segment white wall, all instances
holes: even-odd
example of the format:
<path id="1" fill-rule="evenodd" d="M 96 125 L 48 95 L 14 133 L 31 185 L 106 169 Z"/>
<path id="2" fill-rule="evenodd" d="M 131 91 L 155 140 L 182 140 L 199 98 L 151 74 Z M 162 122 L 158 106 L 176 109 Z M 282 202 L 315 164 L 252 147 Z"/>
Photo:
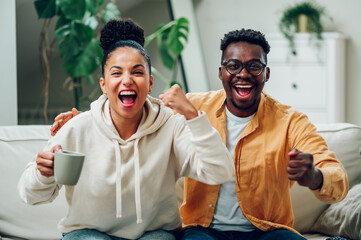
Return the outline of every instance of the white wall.
<path id="1" fill-rule="evenodd" d="M 182 53 L 182 59 L 184 66 L 186 78 L 188 85 L 188 90 L 191 92 L 206 92 L 209 88 L 209 84 L 207 74 L 205 67 L 205 61 L 203 55 L 197 22 L 194 11 L 192 0 L 171 0 L 171 5 L 174 16 L 175 19 L 183 17 L 187 18 L 189 22 L 189 32 L 188 41 L 184 50 Z"/>
<path id="2" fill-rule="evenodd" d="M 278 32 L 278 23 L 283 9 L 288 6 L 299 1 L 284 0 L 255 0 L 251 1 L 245 0 L 193 0 L 194 5 L 201 37 L 211 89 L 220 89 L 222 86 L 218 76 L 218 68 L 220 64 L 220 59 L 221 53 L 219 49 L 220 45 L 220 39 L 229 31 L 241 28 L 250 28 L 258 30 L 266 34 Z M 346 121 L 355 124 L 361 125 L 361 77 L 359 69 L 361 65 L 361 28 L 358 26 L 361 21 L 361 1 L 357 0 L 348 0 L 344 1 L 334 0 L 317 0 L 318 3 L 325 6 L 333 21 L 326 18 L 323 19 L 324 27 L 326 32 L 340 32 L 346 35 L 348 38 L 346 45 Z M 268 84 L 272 84 L 272 68 L 271 71 L 271 77 Z"/>
<path id="3" fill-rule="evenodd" d="M 17 125 L 17 85 L 16 62 L 16 39 L 15 16 L 15 1 L 0 1 L 0 29 L 2 33 L 0 40 L 0 70 L 1 74 L 0 83 L 0 125 Z"/>

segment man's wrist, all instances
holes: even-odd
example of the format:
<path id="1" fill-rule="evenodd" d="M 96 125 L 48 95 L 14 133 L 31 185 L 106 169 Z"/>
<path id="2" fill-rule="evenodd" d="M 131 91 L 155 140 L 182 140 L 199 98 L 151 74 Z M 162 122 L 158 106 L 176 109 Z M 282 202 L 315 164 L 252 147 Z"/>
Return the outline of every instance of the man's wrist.
<path id="1" fill-rule="evenodd" d="M 311 186 L 308 187 L 312 190 L 317 190 L 322 188 L 323 184 L 323 175 L 321 171 L 317 168 L 315 168 L 314 181 L 312 181 Z"/>

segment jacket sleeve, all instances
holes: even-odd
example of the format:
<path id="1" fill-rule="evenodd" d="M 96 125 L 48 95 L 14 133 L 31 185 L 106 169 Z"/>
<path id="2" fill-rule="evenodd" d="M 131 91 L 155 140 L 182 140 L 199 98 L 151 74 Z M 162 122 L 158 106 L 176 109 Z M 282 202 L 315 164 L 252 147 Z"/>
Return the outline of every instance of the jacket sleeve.
<path id="1" fill-rule="evenodd" d="M 293 138 L 290 143 L 295 144 L 291 147 L 295 147 L 304 152 L 312 154 L 313 156 L 315 167 L 321 171 L 323 176 L 323 184 L 320 189 L 311 191 L 320 200 L 327 203 L 334 203 L 340 201 L 345 198 L 348 192 L 348 180 L 346 171 L 341 163 L 337 159 L 335 154 L 327 149 L 328 147 L 324 139 L 317 133 L 316 128 L 306 117 L 301 115 L 297 121 L 298 123 L 294 125 Z"/>
<path id="2" fill-rule="evenodd" d="M 173 145 L 175 154 L 178 161 L 179 177 L 189 177 L 204 183 L 212 185 L 221 184 L 227 182 L 234 174 L 234 167 L 233 160 L 216 129 L 212 127 L 205 113 L 201 112 L 199 116 L 191 120 L 185 120 L 182 115 L 182 120 L 175 129 L 174 145 Z"/>
<path id="3" fill-rule="evenodd" d="M 18 191 L 21 198 L 25 203 L 33 205 L 44 203 L 51 202 L 55 199 L 59 192 L 60 186 L 55 183 L 54 177 L 46 177 L 41 175 L 37 169 L 36 160 L 37 156 L 34 157 L 31 162 L 29 162 L 25 169 L 18 183 Z"/>

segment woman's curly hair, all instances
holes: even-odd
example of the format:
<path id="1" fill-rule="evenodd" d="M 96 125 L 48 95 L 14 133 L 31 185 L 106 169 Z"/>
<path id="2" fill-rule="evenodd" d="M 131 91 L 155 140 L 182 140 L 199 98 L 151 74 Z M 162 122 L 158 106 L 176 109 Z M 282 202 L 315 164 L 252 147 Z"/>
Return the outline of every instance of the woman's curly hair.
<path id="1" fill-rule="evenodd" d="M 109 54 L 115 50 L 120 47 L 131 47 L 137 49 L 145 58 L 148 64 L 149 68 L 149 72 L 151 75 L 151 65 L 150 58 L 147 52 L 145 51 L 144 46 L 145 39 L 144 34 L 144 29 L 131 19 L 126 19 L 122 20 L 111 20 L 105 24 L 101 32 L 100 41 L 100 46 L 103 50 L 102 71 L 104 75 L 104 67 L 108 58 Z"/>

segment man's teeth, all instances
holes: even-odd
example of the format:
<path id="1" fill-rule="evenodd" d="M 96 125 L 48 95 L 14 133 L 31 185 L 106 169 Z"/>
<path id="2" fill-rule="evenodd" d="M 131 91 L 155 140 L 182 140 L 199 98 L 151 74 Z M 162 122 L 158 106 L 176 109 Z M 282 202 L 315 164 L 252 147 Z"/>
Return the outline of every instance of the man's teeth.
<path id="1" fill-rule="evenodd" d="M 120 93 L 121 96 L 128 95 L 133 95 L 137 94 L 133 91 L 124 91 Z"/>
<path id="2" fill-rule="evenodd" d="M 235 85 L 236 88 L 252 88 L 252 85 Z"/>

